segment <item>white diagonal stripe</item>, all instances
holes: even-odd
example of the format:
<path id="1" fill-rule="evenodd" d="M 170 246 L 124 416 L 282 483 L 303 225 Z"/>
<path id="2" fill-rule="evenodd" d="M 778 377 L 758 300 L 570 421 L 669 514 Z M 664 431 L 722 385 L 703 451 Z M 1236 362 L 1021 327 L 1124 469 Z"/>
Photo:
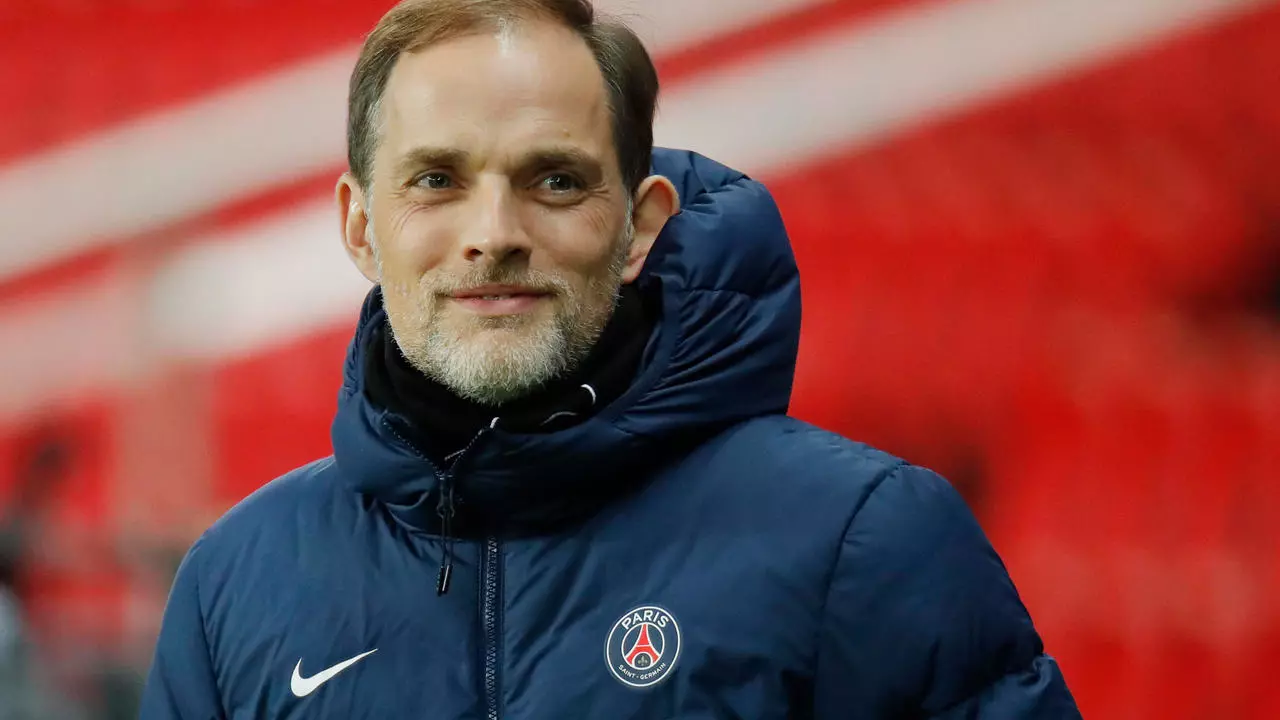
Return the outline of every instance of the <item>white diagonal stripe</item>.
<path id="1" fill-rule="evenodd" d="M 698 77 L 666 94 L 656 133 L 658 143 L 688 147 L 749 171 L 774 170 L 804 162 L 835 146 L 848 148 L 878 140 L 909 125 L 955 111 L 1109 57 L 1186 27 L 1269 4 L 1274 0 L 962 0 L 908 5 L 857 27 L 854 33 L 837 30 L 788 51 Z"/>

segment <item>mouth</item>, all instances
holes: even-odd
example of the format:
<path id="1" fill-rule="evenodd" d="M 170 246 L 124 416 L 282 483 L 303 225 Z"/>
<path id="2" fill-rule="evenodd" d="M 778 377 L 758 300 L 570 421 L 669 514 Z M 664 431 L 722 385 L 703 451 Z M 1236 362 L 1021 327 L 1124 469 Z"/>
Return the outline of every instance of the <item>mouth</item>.
<path id="1" fill-rule="evenodd" d="M 532 311 L 542 302 L 550 298 L 551 294 L 547 291 L 519 286 L 503 285 L 488 285 L 453 293 L 448 296 L 455 304 L 476 314 L 486 316 L 518 315 Z"/>

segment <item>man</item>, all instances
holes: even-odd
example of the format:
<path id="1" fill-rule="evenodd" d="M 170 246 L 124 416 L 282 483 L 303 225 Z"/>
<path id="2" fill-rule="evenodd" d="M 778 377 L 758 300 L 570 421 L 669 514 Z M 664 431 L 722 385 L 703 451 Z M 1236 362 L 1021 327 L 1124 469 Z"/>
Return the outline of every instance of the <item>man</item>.
<path id="1" fill-rule="evenodd" d="M 997 557 L 957 494 L 937 475 L 786 417 L 801 316 L 797 272 L 779 215 L 762 186 L 696 154 L 651 149 L 657 77 L 642 44 L 624 27 L 595 20 L 586 0 L 410 0 L 390 11 L 367 40 L 350 84 L 349 164 L 336 190 L 345 247 L 360 271 L 378 286 L 366 301 L 351 348 L 332 435 L 334 455 L 271 482 L 226 515 L 194 544 L 175 580 L 144 702 L 144 720 L 227 718 L 1076 718 L 1079 713 Z"/>

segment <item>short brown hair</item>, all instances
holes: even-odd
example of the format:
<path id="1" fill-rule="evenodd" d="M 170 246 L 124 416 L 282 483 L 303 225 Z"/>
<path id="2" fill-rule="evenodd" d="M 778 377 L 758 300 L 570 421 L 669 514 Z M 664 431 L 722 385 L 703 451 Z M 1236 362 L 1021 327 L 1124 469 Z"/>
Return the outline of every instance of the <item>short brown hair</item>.
<path id="1" fill-rule="evenodd" d="M 349 168 L 362 188 L 369 188 L 377 142 L 380 106 L 391 72 L 402 54 L 420 51 L 433 44 L 478 31 L 497 28 L 501 22 L 540 19 L 560 23 L 577 33 L 590 48 L 605 80 L 613 123 L 613 135 L 623 181 L 632 192 L 649 173 L 653 142 L 653 123 L 659 87 L 656 69 L 641 40 L 624 24 L 598 17 L 590 0 L 403 0 L 386 14 L 367 37 L 350 80 L 347 135 Z"/>

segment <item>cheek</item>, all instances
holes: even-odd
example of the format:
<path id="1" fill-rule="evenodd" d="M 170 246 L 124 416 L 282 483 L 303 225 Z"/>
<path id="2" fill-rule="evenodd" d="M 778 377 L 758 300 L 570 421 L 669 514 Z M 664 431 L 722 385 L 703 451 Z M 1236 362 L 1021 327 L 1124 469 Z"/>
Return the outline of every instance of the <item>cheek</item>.
<path id="1" fill-rule="evenodd" d="M 617 246 L 622 229 L 621 224 L 613 221 L 607 212 L 565 212 L 546 218 L 539 229 L 549 256 L 558 267 L 585 278 L 596 276 L 609 267 L 617 251 Z"/>
<path id="2" fill-rule="evenodd" d="M 376 236 L 385 278 L 403 282 L 416 280 L 445 262 L 448 250 L 448 233 L 444 229 L 444 223 L 427 218 L 424 213 L 411 211 L 393 215 L 374 225 L 377 229 Z"/>

